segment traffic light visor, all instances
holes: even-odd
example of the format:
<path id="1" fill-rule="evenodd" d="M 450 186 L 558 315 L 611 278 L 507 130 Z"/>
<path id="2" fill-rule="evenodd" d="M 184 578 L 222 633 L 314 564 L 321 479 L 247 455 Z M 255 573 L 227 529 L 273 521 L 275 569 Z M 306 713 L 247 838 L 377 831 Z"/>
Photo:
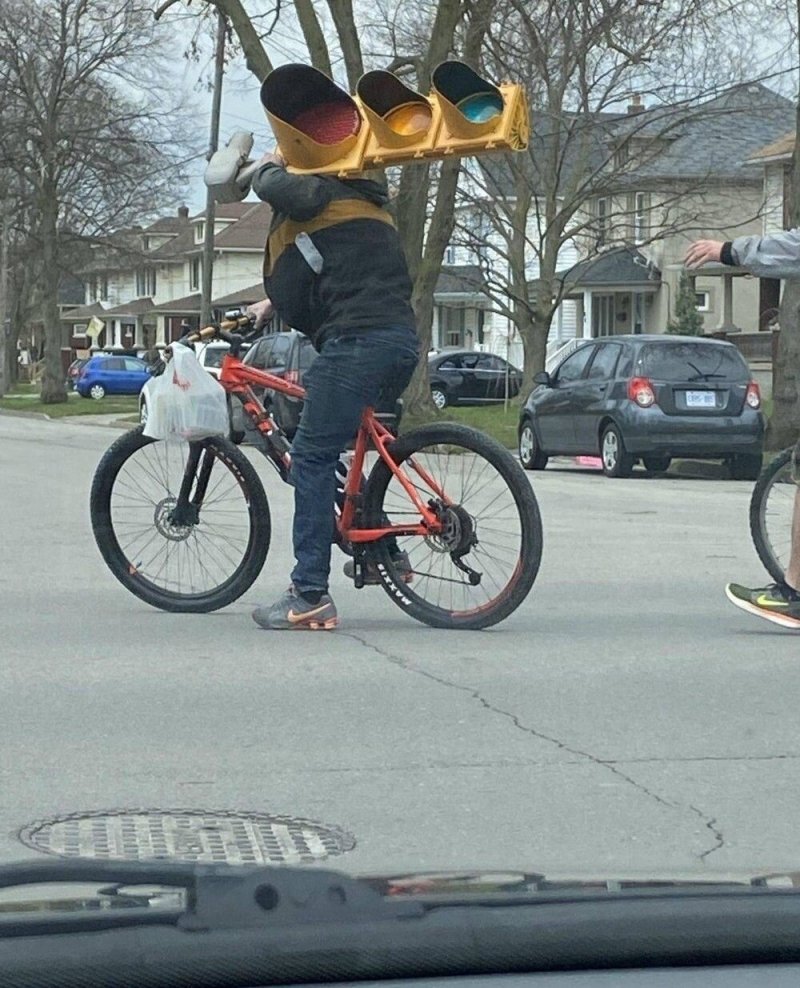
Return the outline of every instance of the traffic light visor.
<path id="1" fill-rule="evenodd" d="M 377 138 L 390 146 L 399 147 L 413 142 L 424 136 L 431 126 L 433 113 L 430 103 L 424 96 L 406 86 L 392 73 L 382 70 L 376 70 L 364 74 L 357 84 L 357 94 L 370 125 L 376 133 Z"/>
<path id="2" fill-rule="evenodd" d="M 504 100 L 500 89 L 479 75 L 465 63 L 457 61 L 448 61 L 441 64 L 433 71 L 432 83 L 439 98 L 449 131 L 454 136 L 476 136 L 493 128 L 504 111 Z"/>
<path id="3" fill-rule="evenodd" d="M 267 76 L 261 88 L 261 100 L 286 163 L 307 170 L 328 165 L 349 153 L 356 144 L 361 126 L 361 118 L 355 101 L 326 75 L 310 66 L 299 64 L 289 64 L 276 69 Z"/>

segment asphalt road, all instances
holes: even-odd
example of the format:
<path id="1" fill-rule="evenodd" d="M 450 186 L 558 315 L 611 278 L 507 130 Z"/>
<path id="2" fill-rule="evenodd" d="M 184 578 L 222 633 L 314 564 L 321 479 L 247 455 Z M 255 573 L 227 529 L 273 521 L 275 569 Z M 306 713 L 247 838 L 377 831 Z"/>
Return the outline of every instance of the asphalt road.
<path id="1" fill-rule="evenodd" d="M 545 558 L 533 594 L 518 612 L 498 628 L 478 634 L 432 630 L 410 620 L 377 588 L 355 591 L 337 569 L 333 590 L 344 623 L 334 635 L 259 632 L 248 617 L 252 606 L 283 591 L 289 570 L 290 496 L 266 464 L 259 466 L 273 509 L 273 545 L 263 576 L 242 601 L 212 616 L 161 614 L 127 594 L 108 573 L 92 541 L 87 494 L 96 462 L 117 433 L 108 428 L 0 416 L 0 500 L 4 513 L 0 567 L 0 860 L 34 856 L 16 837 L 29 822 L 67 813 L 124 807 L 244 809 L 300 816 L 343 827 L 356 837 L 356 848 L 329 863 L 354 871 L 479 867 L 597 874 L 774 870 L 800 867 L 800 738 L 798 734 L 800 644 L 795 636 L 734 610 L 722 596 L 726 580 L 766 582 L 747 535 L 748 483 L 639 478 L 621 482 L 569 468 L 530 475 L 543 511 Z"/>

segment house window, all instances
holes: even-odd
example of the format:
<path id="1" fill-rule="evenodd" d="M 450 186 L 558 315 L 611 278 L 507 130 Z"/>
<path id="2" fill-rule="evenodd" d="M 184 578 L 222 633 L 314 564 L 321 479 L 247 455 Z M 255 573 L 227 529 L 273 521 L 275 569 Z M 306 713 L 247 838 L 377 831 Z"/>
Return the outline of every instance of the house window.
<path id="1" fill-rule="evenodd" d="M 453 245 L 448 245 L 445 250 L 444 263 L 448 265 L 456 265 L 456 247 Z"/>
<path id="2" fill-rule="evenodd" d="M 695 307 L 698 312 L 711 312 L 711 300 L 709 291 L 695 291 Z"/>
<path id="3" fill-rule="evenodd" d="M 605 244 L 608 236 L 609 229 L 608 222 L 610 209 L 609 206 L 609 199 L 605 197 L 597 199 L 597 246 L 601 246 Z"/>
<path id="4" fill-rule="evenodd" d="M 443 347 L 460 347 L 464 345 L 465 329 L 465 307 L 439 306 L 439 334 Z"/>
<path id="5" fill-rule="evenodd" d="M 195 229 L 195 243 L 203 243 L 205 235 L 205 222 L 201 221 L 196 224 Z"/>
<path id="6" fill-rule="evenodd" d="M 190 291 L 195 291 L 199 290 L 201 275 L 201 258 L 196 258 L 191 260 L 190 265 L 190 270 L 189 287 Z"/>
<path id="7" fill-rule="evenodd" d="M 154 269 L 150 268 L 136 270 L 136 297 L 139 298 L 150 296 L 151 297 L 156 294 L 156 273 Z"/>
<path id="8" fill-rule="evenodd" d="M 104 301 L 108 300 L 109 286 L 108 277 L 104 275 L 102 276 L 92 276 L 90 283 L 90 302 L 99 301 Z"/>
<path id="9" fill-rule="evenodd" d="M 633 223 L 633 238 L 635 244 L 643 244 L 647 239 L 649 234 L 648 223 L 648 207 L 647 194 L 638 191 L 634 196 Z"/>

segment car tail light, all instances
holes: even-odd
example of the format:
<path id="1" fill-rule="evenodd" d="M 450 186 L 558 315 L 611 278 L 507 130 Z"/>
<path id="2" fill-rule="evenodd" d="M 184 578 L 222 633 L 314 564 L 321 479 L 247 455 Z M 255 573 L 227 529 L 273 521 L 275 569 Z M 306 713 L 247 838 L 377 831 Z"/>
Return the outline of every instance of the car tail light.
<path id="1" fill-rule="evenodd" d="M 628 383 L 628 398 L 633 401 L 641 407 L 646 408 L 656 404 L 656 399 L 654 389 L 652 383 L 648 378 L 640 377 L 632 378 Z"/>
<path id="2" fill-rule="evenodd" d="M 746 394 L 746 403 L 750 408 L 757 409 L 761 408 L 761 398 L 759 384 L 753 380 L 748 383 Z"/>
<path id="3" fill-rule="evenodd" d="M 284 375 L 284 380 L 288 383 L 294 385 L 299 385 L 299 370 L 287 370 Z"/>

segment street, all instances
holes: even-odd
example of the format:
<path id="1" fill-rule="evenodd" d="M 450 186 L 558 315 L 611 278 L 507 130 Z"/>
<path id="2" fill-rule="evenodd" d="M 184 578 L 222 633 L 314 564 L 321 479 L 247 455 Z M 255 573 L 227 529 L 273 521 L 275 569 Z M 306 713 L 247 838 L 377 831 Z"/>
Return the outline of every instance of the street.
<path id="1" fill-rule="evenodd" d="M 338 826 L 355 837 L 355 847 L 326 864 L 356 872 L 470 868 L 524 868 L 549 874 L 698 873 L 778 870 L 800 865 L 796 822 L 800 808 L 800 745 L 796 730 L 800 652 L 796 636 L 731 608 L 722 594 L 725 582 L 766 583 L 746 527 L 749 483 L 645 477 L 612 482 L 595 473 L 565 468 L 530 474 L 542 511 L 545 539 L 542 568 L 530 599 L 503 625 L 482 633 L 445 632 L 413 623 L 377 587 L 356 591 L 340 572 L 344 557 L 335 553 L 332 590 L 343 621 L 335 634 L 259 632 L 249 611 L 284 590 L 290 568 L 290 490 L 250 451 L 267 490 L 273 517 L 273 542 L 263 575 L 239 603 L 213 615 L 171 615 L 152 610 L 117 584 L 96 550 L 89 523 L 88 494 L 95 465 L 118 433 L 114 429 L 2 415 L 0 419 L 0 495 L 4 510 L 0 591 L 0 718 L 4 743 L 0 763 L 0 855 L 4 862 L 38 855 L 17 838 L 21 827 L 64 814 L 133 807 L 238 810 L 290 815 Z"/>

